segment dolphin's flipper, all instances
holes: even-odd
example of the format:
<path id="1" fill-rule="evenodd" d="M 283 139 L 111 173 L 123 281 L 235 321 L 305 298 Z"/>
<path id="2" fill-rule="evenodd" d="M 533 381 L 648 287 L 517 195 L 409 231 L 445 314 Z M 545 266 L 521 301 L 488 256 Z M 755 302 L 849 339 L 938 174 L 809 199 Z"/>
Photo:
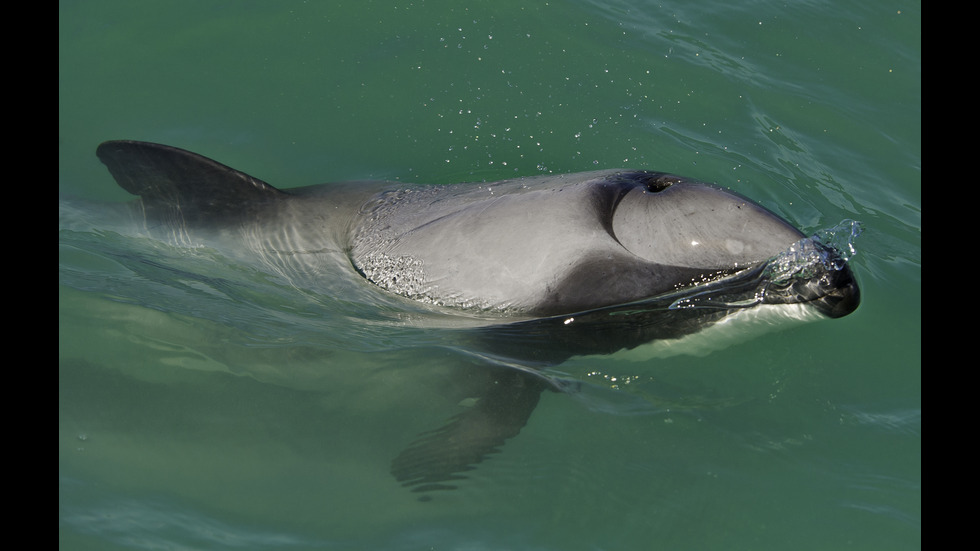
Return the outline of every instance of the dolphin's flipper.
<path id="1" fill-rule="evenodd" d="M 96 154 L 123 189 L 141 198 L 145 219 L 151 224 L 179 221 L 187 227 L 211 226 L 232 222 L 247 217 L 261 207 L 289 196 L 263 181 L 197 154 L 164 145 L 133 141 L 111 141 L 100 144 Z"/>
<path id="2" fill-rule="evenodd" d="M 400 483 L 416 492 L 456 488 L 448 482 L 465 478 L 461 473 L 472 469 L 489 454 L 496 453 L 506 440 L 518 434 L 527 422 L 539 399 L 542 391 L 553 386 L 541 378 L 516 370 L 498 369 L 490 381 L 489 390 L 475 404 L 451 418 L 445 426 L 422 435 L 392 461 L 391 472 Z"/>

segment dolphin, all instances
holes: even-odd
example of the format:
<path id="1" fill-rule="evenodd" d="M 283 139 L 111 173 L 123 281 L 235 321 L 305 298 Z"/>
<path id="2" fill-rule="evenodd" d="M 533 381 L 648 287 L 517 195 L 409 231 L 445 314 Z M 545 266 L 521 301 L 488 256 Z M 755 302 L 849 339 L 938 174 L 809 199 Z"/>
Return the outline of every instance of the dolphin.
<path id="1" fill-rule="evenodd" d="M 437 311 L 447 334 L 490 362 L 478 401 L 440 428 L 420 436 L 391 463 L 395 479 L 417 491 L 444 489 L 523 428 L 544 390 L 567 391 L 567 384 L 542 374 L 539 369 L 581 354 L 606 354 L 652 342 L 683 338 L 746 310 L 780 306 L 800 308 L 821 317 L 838 318 L 855 311 L 861 299 L 857 281 L 841 252 L 807 236 L 781 217 L 741 195 L 718 186 L 667 173 L 622 169 L 439 186 L 372 181 L 346 182 L 282 189 L 200 155 L 170 146 L 136 141 L 108 141 L 98 146 L 97 155 L 121 187 L 138 198 L 128 208 L 141 229 L 152 236 L 182 245 L 206 244 L 237 252 L 242 261 L 257 262 L 301 286 L 316 288 L 318 280 L 346 272 L 377 292 Z"/>

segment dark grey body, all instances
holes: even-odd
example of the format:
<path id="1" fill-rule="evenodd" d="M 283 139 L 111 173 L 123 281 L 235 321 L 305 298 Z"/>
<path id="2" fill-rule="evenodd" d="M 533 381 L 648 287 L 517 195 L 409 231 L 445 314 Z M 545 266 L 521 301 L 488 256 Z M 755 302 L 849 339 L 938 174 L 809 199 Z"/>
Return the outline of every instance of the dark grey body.
<path id="1" fill-rule="evenodd" d="M 141 226 L 153 235 L 180 244 L 212 243 L 241 253 L 242 260 L 257 261 L 303 285 L 316 286 L 318 278 L 344 271 L 355 272 L 384 291 L 461 316 L 474 349 L 530 364 L 559 362 L 574 354 L 603 353 L 694 333 L 735 311 L 763 304 L 798 303 L 832 318 L 845 315 L 856 309 L 860 294 L 847 265 L 816 265 L 805 276 L 773 281 L 769 261 L 805 237 L 801 232 L 768 210 L 730 191 L 665 173 L 619 170 L 451 186 L 416 186 L 386 182 L 352 182 L 283 190 L 206 158 L 169 146 L 119 140 L 102 144 L 97 152 L 121 187 L 140 197 L 134 211 Z M 446 426 L 420 439 L 393 463 L 393 473 L 407 484 L 430 490 L 482 458 L 520 430 L 536 404 L 541 391 L 556 384 L 525 369 L 491 369 L 485 397 Z"/>

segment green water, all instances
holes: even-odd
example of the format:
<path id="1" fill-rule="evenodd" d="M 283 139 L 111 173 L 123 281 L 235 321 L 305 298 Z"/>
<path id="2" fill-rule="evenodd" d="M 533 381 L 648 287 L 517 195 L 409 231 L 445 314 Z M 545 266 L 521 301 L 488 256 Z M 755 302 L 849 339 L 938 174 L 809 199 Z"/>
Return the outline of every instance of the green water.
<path id="1" fill-rule="evenodd" d="M 851 316 L 767 334 L 710 354 L 637 362 L 624 355 L 572 359 L 558 369 L 590 386 L 577 397 L 546 392 L 526 428 L 455 490 L 423 503 L 391 479 L 387 464 L 416 434 L 436 427 L 457 408 L 445 399 L 443 376 L 458 360 L 441 351 L 401 349 L 398 335 L 337 324 L 337 313 L 210 258 L 129 241 L 103 229 L 60 228 L 59 387 L 59 539 L 63 549 L 918 549 L 921 541 L 921 91 L 920 3 L 868 5 L 845 2 L 474 2 L 126 2 L 60 3 L 59 106 L 59 189 L 62 196 L 99 201 L 128 200 L 93 154 L 97 144 L 108 139 L 143 139 L 189 148 L 283 188 L 363 177 L 445 183 L 623 167 L 669 171 L 732 187 L 811 232 L 853 218 L 865 224 L 854 263 L 864 302 Z M 165 260 L 176 272 L 144 260 Z"/>

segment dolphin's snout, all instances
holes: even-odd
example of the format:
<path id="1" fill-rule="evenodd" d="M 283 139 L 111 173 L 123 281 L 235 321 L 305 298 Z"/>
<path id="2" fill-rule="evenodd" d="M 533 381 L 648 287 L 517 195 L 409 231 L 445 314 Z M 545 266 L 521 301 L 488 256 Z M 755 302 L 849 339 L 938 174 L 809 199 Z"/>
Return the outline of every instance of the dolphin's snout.
<path id="1" fill-rule="evenodd" d="M 813 301 L 814 306 L 823 314 L 831 318 L 837 318 L 845 316 L 856 310 L 860 302 L 860 290 L 849 267 L 845 267 L 841 270 L 833 271 L 829 281 L 823 295 Z"/>
<path id="2" fill-rule="evenodd" d="M 847 315 L 856 310 L 860 302 L 860 293 L 858 285 L 849 267 L 846 265 L 836 269 L 823 270 L 809 279 L 795 279 L 784 285 L 770 285 L 763 302 L 772 304 L 787 303 L 805 303 L 813 307 L 822 314 L 831 318 L 839 318 Z"/>

